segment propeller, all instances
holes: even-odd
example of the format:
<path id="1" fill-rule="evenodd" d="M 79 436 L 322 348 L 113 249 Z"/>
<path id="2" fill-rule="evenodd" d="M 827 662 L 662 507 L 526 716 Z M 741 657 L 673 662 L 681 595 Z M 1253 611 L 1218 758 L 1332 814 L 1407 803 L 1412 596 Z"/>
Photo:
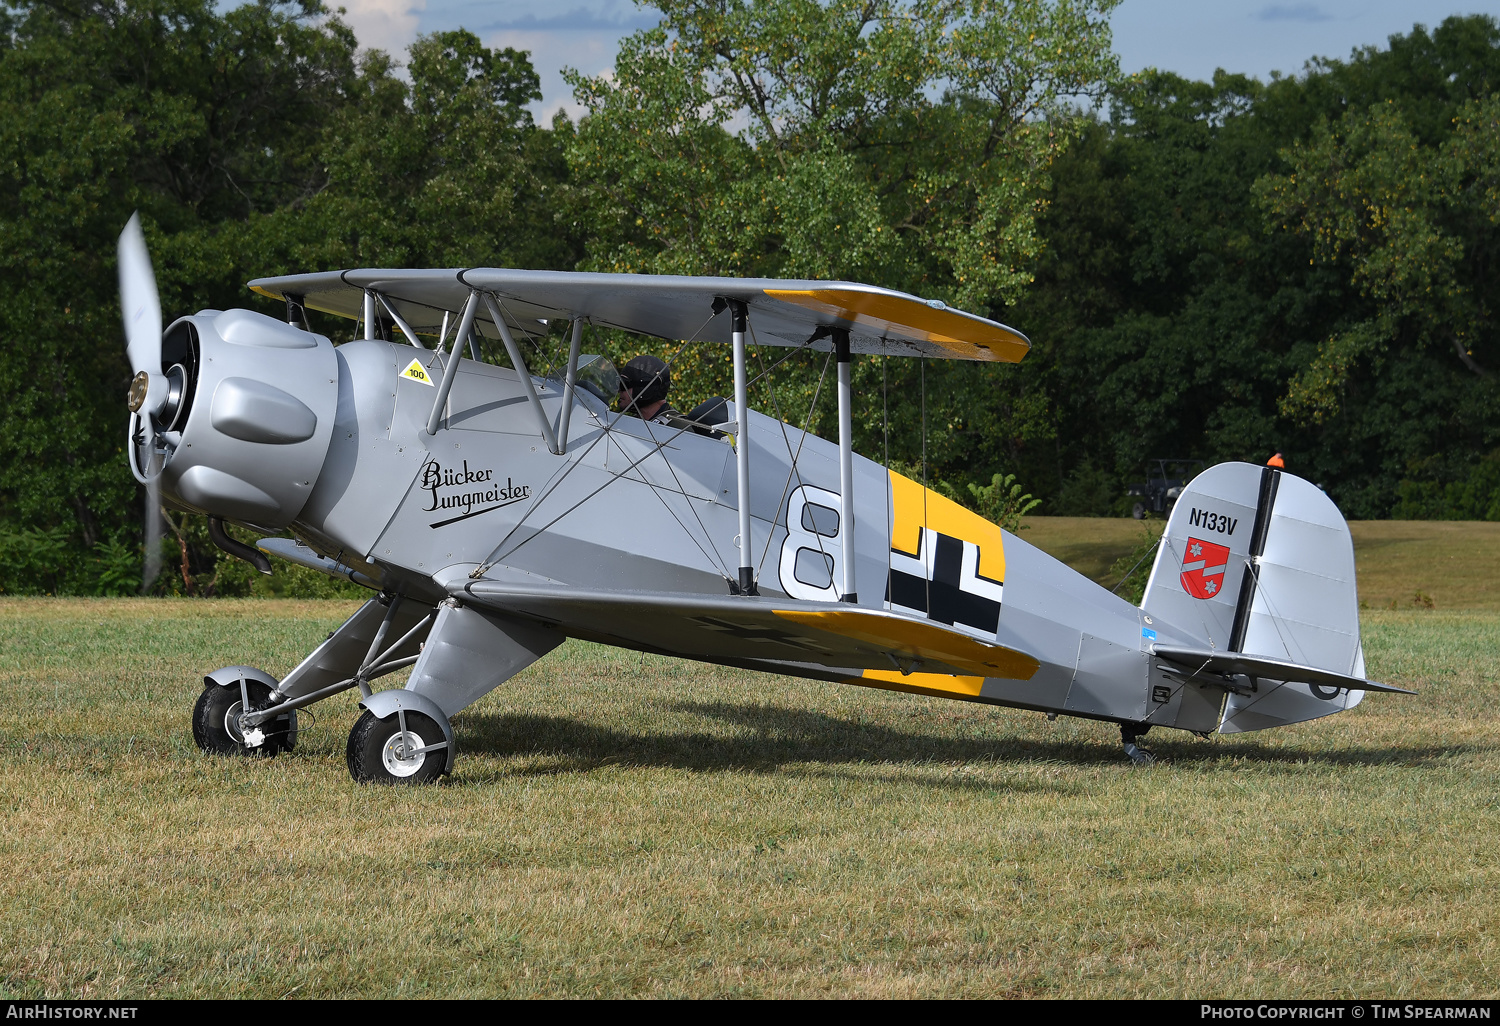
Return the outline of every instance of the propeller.
<path id="1" fill-rule="evenodd" d="M 165 458 L 158 419 L 167 403 L 172 384 L 162 367 L 162 314 L 156 281 L 138 213 L 132 215 L 118 240 L 118 270 L 122 313 L 128 356 L 134 374 L 129 395 L 130 420 L 127 445 L 132 473 L 146 487 L 144 537 L 145 559 L 141 592 L 148 592 L 161 571 L 162 522 L 160 480 Z M 136 438 L 145 434 L 146 466 L 138 467 Z"/>

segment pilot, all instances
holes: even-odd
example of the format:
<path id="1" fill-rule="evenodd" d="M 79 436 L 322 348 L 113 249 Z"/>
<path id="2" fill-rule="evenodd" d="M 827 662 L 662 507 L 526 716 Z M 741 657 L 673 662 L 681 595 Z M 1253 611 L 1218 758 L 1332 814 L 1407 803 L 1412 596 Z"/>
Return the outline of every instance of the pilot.
<path id="1" fill-rule="evenodd" d="M 714 426 L 727 420 L 726 400 L 720 397 L 711 398 L 684 416 L 666 401 L 671 387 L 670 369 L 666 362 L 655 356 L 639 355 L 619 369 L 621 383 L 618 402 L 620 412 L 666 425 L 679 431 L 691 431 L 705 436 L 722 439 L 729 436 Z"/>
<path id="2" fill-rule="evenodd" d="M 666 362 L 654 355 L 638 355 L 619 369 L 621 383 L 618 402 L 620 412 L 639 417 L 644 420 L 667 423 L 679 414 L 666 402 L 671 386 L 670 370 Z"/>

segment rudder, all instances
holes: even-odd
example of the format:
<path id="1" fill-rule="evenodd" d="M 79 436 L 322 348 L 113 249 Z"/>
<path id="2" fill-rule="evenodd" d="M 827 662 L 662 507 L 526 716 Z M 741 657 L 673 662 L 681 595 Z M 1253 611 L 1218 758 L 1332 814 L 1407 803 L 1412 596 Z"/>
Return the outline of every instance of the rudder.
<path id="1" fill-rule="evenodd" d="M 1142 602 L 1142 609 L 1219 650 L 1243 652 L 1364 678 L 1352 538 L 1334 502 L 1309 482 L 1271 467 L 1229 462 L 1204 471 L 1183 490 L 1169 519 Z M 1365 692 L 1260 679 L 1253 694 L 1230 694 L 1218 729 L 1225 733 L 1254 730 L 1315 718 L 1355 706 Z"/>

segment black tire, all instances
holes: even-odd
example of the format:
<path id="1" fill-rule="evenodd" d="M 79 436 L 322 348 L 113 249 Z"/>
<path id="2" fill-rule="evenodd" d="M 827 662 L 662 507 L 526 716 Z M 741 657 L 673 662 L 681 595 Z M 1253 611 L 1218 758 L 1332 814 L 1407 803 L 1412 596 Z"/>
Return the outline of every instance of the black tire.
<path id="1" fill-rule="evenodd" d="M 449 752 L 444 748 L 420 754 L 413 759 L 402 759 L 398 752 L 401 730 L 398 716 L 394 714 L 384 719 L 379 719 L 371 712 L 365 711 L 351 730 L 346 751 L 347 764 L 351 775 L 357 782 L 409 785 L 429 784 L 437 781 L 445 771 Z M 419 712 L 407 711 L 405 715 L 407 734 L 415 735 L 420 747 L 445 741 L 444 729 L 431 718 Z"/>
<path id="2" fill-rule="evenodd" d="M 240 712 L 241 700 L 240 689 L 237 682 L 228 686 L 208 685 L 198 699 L 193 711 L 193 736 L 200 749 L 209 754 L 230 755 L 250 755 L 270 757 L 295 748 L 297 732 L 297 718 L 294 710 L 261 725 L 266 740 L 254 748 L 245 745 L 235 719 Z M 252 709 L 270 705 L 271 688 L 258 681 L 246 681 L 246 688 Z"/>

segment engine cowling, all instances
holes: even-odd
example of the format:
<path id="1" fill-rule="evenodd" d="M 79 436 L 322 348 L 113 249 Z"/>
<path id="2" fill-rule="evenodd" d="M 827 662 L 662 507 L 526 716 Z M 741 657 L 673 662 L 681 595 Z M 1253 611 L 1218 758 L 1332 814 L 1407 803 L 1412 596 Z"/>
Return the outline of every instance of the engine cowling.
<path id="1" fill-rule="evenodd" d="M 173 389 L 159 422 L 169 454 L 161 474 L 163 500 L 181 508 L 273 530 L 285 527 L 300 513 L 315 485 L 328 450 L 338 399 L 337 357 L 330 339 L 252 311 L 204 311 L 175 321 L 162 338 L 162 369 Z M 144 466 L 144 436 L 134 440 L 136 465 Z"/>

